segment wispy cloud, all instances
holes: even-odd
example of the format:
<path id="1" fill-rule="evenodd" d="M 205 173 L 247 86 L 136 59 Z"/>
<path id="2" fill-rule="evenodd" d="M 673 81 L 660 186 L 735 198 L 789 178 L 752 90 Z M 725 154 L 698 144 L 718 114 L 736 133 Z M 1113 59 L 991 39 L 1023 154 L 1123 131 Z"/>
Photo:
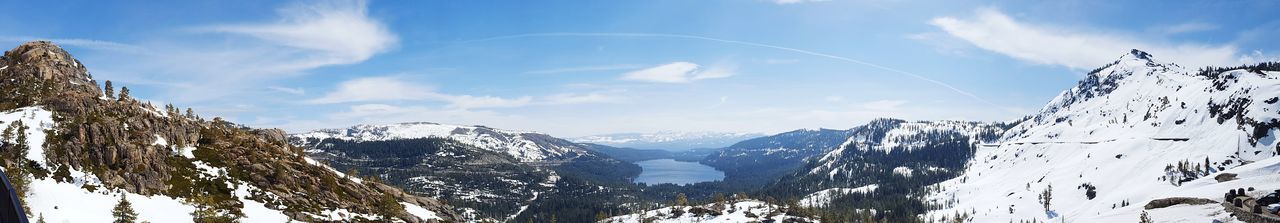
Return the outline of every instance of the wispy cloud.
<path id="1" fill-rule="evenodd" d="M 551 32 L 547 33 L 528 33 L 493 37 L 462 41 L 457 43 L 472 43 L 525 38 L 544 37 L 621 37 L 634 38 L 639 37 L 662 38 L 673 38 L 699 40 L 755 47 L 772 49 L 825 58 L 862 65 L 917 79 L 932 84 L 937 85 L 974 99 L 985 104 L 995 106 L 995 104 L 979 96 L 948 83 L 911 72 L 851 58 L 820 52 L 771 44 L 716 38 L 703 36 L 661 33 L 622 33 L 604 32 L 600 33 L 586 32 Z"/>
<path id="2" fill-rule="evenodd" d="M 1172 35 L 1177 34 L 1198 32 L 1214 30 L 1218 28 L 1216 25 L 1207 23 L 1197 22 L 1187 22 L 1189 23 L 1184 23 L 1167 26 L 1156 27 L 1151 29 L 1155 33 L 1166 35 Z"/>
<path id="3" fill-rule="evenodd" d="M 542 103 L 556 105 L 584 104 L 601 103 L 615 103 L 620 102 L 622 98 L 597 92 L 581 94 L 566 93 L 555 94 L 545 97 Z"/>
<path id="4" fill-rule="evenodd" d="M 96 50 L 116 51 L 132 53 L 139 53 L 143 52 L 143 48 L 135 45 L 104 40 L 71 38 L 46 38 L 26 36 L 18 36 L 16 37 L 0 37 L 0 41 L 11 42 L 22 42 L 36 40 L 46 40 L 62 46 L 68 46 L 81 47 Z"/>
<path id="5" fill-rule="evenodd" d="M 1132 49 L 1140 49 L 1185 66 L 1194 67 L 1210 65 L 1229 65 L 1238 61 L 1236 47 L 1228 44 L 1222 45 L 1214 45 L 1183 43 L 1164 43 L 1156 39 L 1132 37 L 1127 35 L 1097 32 L 1073 31 L 1047 25 L 1031 24 L 1018 21 L 995 9 L 985 8 L 977 10 L 973 18 L 939 17 L 929 22 L 952 36 L 968 42 L 980 48 L 1018 59 L 1041 64 L 1059 65 L 1077 69 L 1087 69 L 1097 67 L 1112 61 L 1115 57 Z"/>
<path id="6" fill-rule="evenodd" d="M 314 52 L 300 60 L 298 66 L 311 67 L 338 64 L 348 64 L 363 61 L 378 53 L 384 52 L 397 45 L 398 37 L 379 21 L 369 17 L 366 8 L 368 2 L 361 0 L 330 0 L 317 2 L 313 4 L 297 4 L 277 10 L 281 17 L 277 21 L 263 24 L 253 23 L 247 24 L 217 25 L 194 28 L 195 31 L 214 32 L 250 36 L 274 44 Z"/>
<path id="7" fill-rule="evenodd" d="M 623 74 L 622 79 L 627 80 L 646 82 L 671 83 L 687 83 L 699 80 L 722 78 L 729 77 L 734 75 L 734 68 L 726 66 L 712 66 L 704 68 L 700 65 L 689 62 L 674 62 L 631 72 Z"/>
<path id="8" fill-rule="evenodd" d="M 636 69 L 644 67 L 644 65 L 634 64 L 618 64 L 614 65 L 587 66 L 575 67 L 558 68 L 541 70 L 529 71 L 525 73 L 530 74 L 547 74 L 570 73 L 586 72 L 601 71 L 608 71 L 625 70 Z"/>
<path id="9" fill-rule="evenodd" d="M 295 95 L 303 95 L 305 94 L 305 90 L 301 88 L 293 88 L 278 86 L 267 86 L 266 89 L 279 92 Z"/>
<path id="10" fill-rule="evenodd" d="M 446 94 L 435 91 L 432 87 L 395 77 L 369 77 L 353 79 L 340 83 L 336 89 L 318 98 L 307 100 L 306 103 L 317 104 L 358 103 L 404 101 L 433 101 L 446 103 L 446 108 L 455 109 L 502 108 L 522 107 L 533 105 L 558 105 L 619 102 L 620 98 L 597 92 L 582 94 L 562 93 L 539 98 L 531 96 L 508 97 L 461 95 Z"/>
<path id="11" fill-rule="evenodd" d="M 506 98 L 490 96 L 456 95 L 445 94 L 434 91 L 431 87 L 406 81 L 396 77 L 369 77 L 354 79 L 340 83 L 337 89 L 319 98 L 305 101 L 311 104 L 328 104 L 358 102 L 403 101 L 439 101 L 448 103 L 448 107 L 464 109 L 475 108 L 500 108 L 525 106 L 530 104 L 533 98 L 528 96 L 513 98 Z"/>

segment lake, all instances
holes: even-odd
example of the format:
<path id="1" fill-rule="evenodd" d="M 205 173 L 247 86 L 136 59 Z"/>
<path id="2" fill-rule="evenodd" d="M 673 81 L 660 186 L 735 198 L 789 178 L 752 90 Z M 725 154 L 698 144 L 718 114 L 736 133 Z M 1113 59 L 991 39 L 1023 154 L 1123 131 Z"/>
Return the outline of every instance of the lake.
<path id="1" fill-rule="evenodd" d="M 713 168 L 713 167 L 694 162 L 687 162 L 677 161 L 673 159 L 658 159 L 636 162 L 636 164 L 642 167 L 642 173 L 633 181 L 637 183 L 656 184 L 669 183 L 682 185 L 702 182 L 722 180 L 724 177 L 724 173 Z"/>

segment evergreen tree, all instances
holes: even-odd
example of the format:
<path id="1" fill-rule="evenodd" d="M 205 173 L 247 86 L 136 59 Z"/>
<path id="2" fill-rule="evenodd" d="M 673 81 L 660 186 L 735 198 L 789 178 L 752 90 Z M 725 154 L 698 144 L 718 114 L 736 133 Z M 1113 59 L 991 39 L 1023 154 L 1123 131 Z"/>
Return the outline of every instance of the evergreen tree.
<path id="1" fill-rule="evenodd" d="M 1143 211 L 1140 215 L 1139 223 L 1153 223 L 1153 220 L 1151 219 L 1146 211 Z"/>
<path id="2" fill-rule="evenodd" d="M 106 80 L 108 81 L 105 81 L 104 92 L 106 97 L 109 98 L 115 98 L 115 95 L 113 85 L 111 81 L 110 80 Z"/>
<path id="3" fill-rule="evenodd" d="M 120 199 L 112 211 L 112 214 L 115 219 L 112 223 L 134 223 L 137 219 L 137 214 L 133 208 L 131 204 L 126 198 L 125 194 L 121 194 Z"/>
<path id="4" fill-rule="evenodd" d="M 688 205 L 688 200 L 687 196 L 683 193 L 678 193 L 676 197 L 675 204 L 675 205 L 680 206 L 684 206 Z"/>
<path id="5" fill-rule="evenodd" d="M 130 93 L 129 89 L 126 87 L 122 87 L 119 95 L 118 100 L 122 101 L 126 101 L 130 99 L 129 93 Z"/>
<path id="6" fill-rule="evenodd" d="M 37 219 L 36 223 L 46 223 L 45 218 L 44 219 L 42 212 Z"/>
<path id="7" fill-rule="evenodd" d="M 1052 196 L 1052 187 L 1050 184 L 1046 189 L 1046 190 L 1042 192 L 1039 197 L 1042 205 L 1043 205 L 1046 212 L 1050 210 L 1050 204 Z"/>
<path id="8" fill-rule="evenodd" d="M 555 214 L 553 214 L 550 216 L 549 223 L 557 223 L 557 219 Z"/>

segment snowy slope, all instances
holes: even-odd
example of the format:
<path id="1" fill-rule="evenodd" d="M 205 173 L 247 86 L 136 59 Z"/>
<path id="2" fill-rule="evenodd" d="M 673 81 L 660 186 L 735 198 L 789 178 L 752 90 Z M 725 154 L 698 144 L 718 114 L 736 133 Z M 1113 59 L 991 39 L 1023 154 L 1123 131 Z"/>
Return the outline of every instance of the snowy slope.
<path id="1" fill-rule="evenodd" d="M 494 129 L 482 126 L 469 126 L 451 125 L 423 122 L 415 122 L 384 125 L 359 125 L 344 129 L 326 129 L 292 135 L 294 145 L 308 145 L 317 143 L 325 139 L 336 139 L 360 142 L 369 141 L 381 141 L 399 139 L 430 138 L 448 138 L 469 145 L 512 156 L 524 162 L 534 162 L 563 159 L 585 154 L 585 148 L 575 143 L 538 133 Z"/>
<path id="2" fill-rule="evenodd" d="M 809 194 L 799 200 L 798 204 L 805 207 L 815 208 L 819 208 L 827 206 L 835 199 L 851 194 L 860 193 L 869 193 L 875 191 L 878 187 L 877 183 L 869 185 L 853 188 L 832 188 L 826 189 Z"/>
<path id="3" fill-rule="evenodd" d="M 708 204 L 699 206 L 678 206 L 666 207 L 641 213 L 614 217 L 600 221 L 608 223 L 639 223 L 643 222 L 662 223 L 688 223 L 699 222 L 711 223 L 770 222 L 819 222 L 818 220 L 788 215 L 786 213 L 786 207 L 781 207 L 756 200 L 742 200 Z"/>
<path id="4" fill-rule="evenodd" d="M 160 222 L 192 222 L 191 212 L 196 209 L 182 200 L 161 195 L 147 196 L 128 192 L 100 189 L 105 188 L 96 176 L 70 167 L 70 180 L 61 181 L 48 177 L 32 179 L 28 196 L 25 200 L 29 208 L 27 213 L 34 217 L 43 217 L 46 222 L 99 222 L 112 219 L 111 211 L 121 196 L 125 196 L 132 204 L 133 209 L 137 212 L 139 221 Z M 26 142 L 16 142 L 15 138 L 0 138 L 9 143 L 26 143 L 29 149 L 26 158 L 36 162 L 45 169 L 53 169 L 45 164 L 44 149 L 45 132 L 54 130 L 53 113 L 38 107 L 26 107 L 0 113 L 0 123 L 6 127 L 19 121 L 26 127 Z M 239 181 L 233 188 L 233 195 L 243 203 L 241 222 L 287 222 L 290 218 L 280 211 L 269 208 L 266 204 L 250 199 L 255 194 L 264 194 L 269 197 L 274 195 Z M 439 219 L 434 213 L 421 207 L 405 203 L 409 212 L 423 219 Z M 209 177 L 216 175 L 225 177 L 226 169 L 207 166 L 199 161 L 194 161 Z M 167 139 L 157 136 L 154 145 L 168 147 Z M 354 215 L 348 214 L 341 216 L 331 216 L 323 219 L 336 220 L 347 220 Z M 378 217 L 367 216 L 374 220 Z"/>
<path id="5" fill-rule="evenodd" d="M 1005 132 L 999 144 L 981 147 L 962 176 L 939 184 L 941 191 L 930 195 L 929 200 L 944 209 L 931 212 L 930 218 L 969 212 L 974 222 L 1002 222 L 1025 220 L 1081 222 L 1136 221 L 1144 203 L 1196 186 L 1192 179 L 1223 170 L 1231 171 L 1244 163 L 1256 162 L 1276 156 L 1277 144 L 1275 139 L 1280 109 L 1275 103 L 1280 95 L 1280 72 L 1245 69 L 1205 72 L 1196 72 L 1173 64 L 1161 63 L 1145 52 L 1134 50 L 1113 63 L 1091 72 L 1075 87 L 1062 93 L 1030 119 Z M 1048 212 L 1037 198 L 1052 186 Z M 1267 190 L 1280 187 L 1280 183 L 1271 182 L 1252 185 Z M 1220 199 L 1223 191 L 1210 191 L 1199 194 Z M 1090 198 L 1086 194 L 1090 187 L 1096 188 L 1096 197 Z M 1201 206 L 1195 213 L 1213 215 Z M 1203 168 L 1207 159 L 1211 168 Z"/>
<path id="6" fill-rule="evenodd" d="M 921 121 L 909 122 L 891 119 L 879 119 L 868 124 L 852 129 L 853 134 L 840 145 L 822 155 L 812 162 L 818 166 L 808 170 L 808 174 L 824 176 L 830 180 L 846 179 L 855 178 L 852 174 L 857 173 L 852 169 L 862 169 L 867 168 L 867 162 L 861 154 L 868 152 L 877 152 L 886 154 L 905 153 L 929 147 L 935 147 L 944 142 L 963 139 L 965 146 L 982 144 L 994 140 L 995 136 L 1004 131 L 1000 126 L 992 123 L 957 121 Z M 895 173 L 909 177 L 916 171 L 932 171 L 938 168 L 933 166 L 920 166 L 917 170 L 904 166 L 891 167 Z"/>
<path id="7" fill-rule="evenodd" d="M 568 139 L 575 142 L 598 144 L 618 147 L 642 149 L 658 149 L 676 151 L 701 148 L 719 148 L 726 147 L 743 140 L 764 136 L 763 134 L 751 133 L 707 132 L 687 132 L 662 131 L 651 133 L 627 133 L 596 135 L 572 138 Z"/>

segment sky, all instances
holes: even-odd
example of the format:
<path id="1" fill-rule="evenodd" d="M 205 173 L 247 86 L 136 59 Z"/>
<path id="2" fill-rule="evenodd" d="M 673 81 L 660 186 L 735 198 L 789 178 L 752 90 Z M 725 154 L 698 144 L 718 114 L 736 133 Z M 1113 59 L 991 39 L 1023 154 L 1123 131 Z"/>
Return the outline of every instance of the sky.
<path id="1" fill-rule="evenodd" d="M 847 129 L 881 117 L 922 120 L 1010 121 L 1034 113 L 1057 94 L 1075 85 L 1089 70 L 1102 66 L 1135 48 L 1149 52 L 1159 60 L 1192 68 L 1275 61 L 1280 47 L 1274 39 L 1280 32 L 1279 1 L 962 1 L 852 0 L 451 1 L 263 1 L 241 0 L 154 1 L 69 1 L 13 1 L 0 8 L 0 43 L 12 46 L 31 40 L 51 40 L 67 49 L 87 66 L 96 80 L 129 87 L 136 98 L 193 108 L 206 117 L 218 116 L 249 126 L 297 132 L 354 125 L 423 121 L 541 132 L 563 137 L 632 132 L 687 131 L 775 133 L 803 128 Z"/>

